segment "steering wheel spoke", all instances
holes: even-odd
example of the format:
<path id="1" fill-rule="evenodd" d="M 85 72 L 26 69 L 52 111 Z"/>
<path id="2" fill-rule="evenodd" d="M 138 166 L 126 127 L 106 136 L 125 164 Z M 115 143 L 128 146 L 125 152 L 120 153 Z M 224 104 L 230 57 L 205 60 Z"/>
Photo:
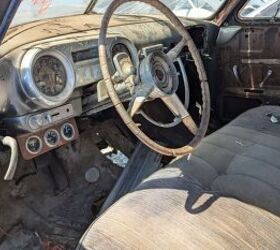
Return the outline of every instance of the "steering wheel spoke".
<path id="1" fill-rule="evenodd" d="M 186 43 L 185 39 L 182 39 L 178 44 L 167 53 L 167 55 L 173 63 L 176 60 L 183 49 L 186 45 Z"/>
<path id="2" fill-rule="evenodd" d="M 198 130 L 198 128 L 196 124 L 184 105 L 179 98 L 177 94 L 171 94 L 173 95 L 168 95 L 161 98 L 162 100 L 169 109 L 176 117 L 180 117 L 185 125 L 190 131 L 192 134 L 196 135 Z"/>
<path id="3" fill-rule="evenodd" d="M 133 118 L 139 111 L 144 103 L 146 102 L 150 95 L 153 90 L 153 87 L 151 86 L 146 86 L 141 84 L 141 85 L 135 87 L 135 90 L 129 105 L 129 107 L 127 111 L 129 115 Z"/>

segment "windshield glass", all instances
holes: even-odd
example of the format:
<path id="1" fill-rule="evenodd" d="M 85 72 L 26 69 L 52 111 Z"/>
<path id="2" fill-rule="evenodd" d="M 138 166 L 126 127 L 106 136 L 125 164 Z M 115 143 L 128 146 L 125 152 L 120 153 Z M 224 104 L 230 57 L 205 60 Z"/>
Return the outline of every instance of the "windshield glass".
<path id="1" fill-rule="evenodd" d="M 218 10 L 223 4 L 227 0 L 161 0 L 164 4 L 168 6 L 177 16 L 190 18 L 203 19 L 208 18 L 215 14 Z M 132 2 L 122 5 L 114 14 L 131 15 L 150 15 L 159 14 L 159 12 L 152 7 L 146 4 L 137 2 Z M 114 0 L 98 0 L 93 10 L 93 11 L 97 13 L 104 13 L 108 5 Z"/>
<path id="2" fill-rule="evenodd" d="M 277 20 L 280 16 L 280 0 L 249 0 L 244 6 L 240 12 L 239 15 L 242 19 L 268 19 L 277 18 Z"/>
<path id="3" fill-rule="evenodd" d="M 22 0 L 22 1 L 16 14 L 11 25 L 12 26 L 43 19 L 57 17 L 62 16 L 66 16 L 84 13 L 86 9 L 90 2 L 90 0 Z"/>

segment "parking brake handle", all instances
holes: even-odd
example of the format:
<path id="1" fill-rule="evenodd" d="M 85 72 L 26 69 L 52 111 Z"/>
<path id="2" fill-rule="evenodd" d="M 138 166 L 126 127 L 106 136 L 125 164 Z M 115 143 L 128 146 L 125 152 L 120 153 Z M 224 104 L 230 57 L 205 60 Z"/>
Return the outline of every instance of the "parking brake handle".
<path id="1" fill-rule="evenodd" d="M 11 155 L 9 164 L 8 168 L 4 177 L 4 180 L 7 181 L 13 180 L 17 168 L 18 162 L 18 147 L 16 139 L 12 138 L 14 137 L 7 136 L 5 137 L 0 137 L 0 139 L 4 145 L 8 146 L 11 150 Z"/>

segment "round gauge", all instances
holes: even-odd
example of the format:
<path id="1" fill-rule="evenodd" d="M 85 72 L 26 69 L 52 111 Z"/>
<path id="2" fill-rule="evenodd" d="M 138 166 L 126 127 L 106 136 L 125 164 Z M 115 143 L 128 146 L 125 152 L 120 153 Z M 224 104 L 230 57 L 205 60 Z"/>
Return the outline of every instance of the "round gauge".
<path id="1" fill-rule="evenodd" d="M 53 56 L 47 55 L 38 58 L 35 63 L 33 67 L 33 78 L 36 86 L 39 90 L 42 93 L 47 96 L 56 96 L 60 94 L 65 88 L 67 81 L 67 76 L 66 71 L 63 64 L 60 60 Z"/>
<path id="2" fill-rule="evenodd" d="M 66 123 L 62 126 L 61 131 L 61 133 L 64 139 L 68 141 L 73 139 L 75 136 L 75 130 L 72 124 L 68 123 Z"/>
<path id="3" fill-rule="evenodd" d="M 114 58 L 114 56 L 121 52 L 125 52 L 126 53 L 130 56 L 130 52 L 128 48 L 122 43 L 115 43 L 117 44 L 113 45 L 112 50 L 112 58 Z"/>
<path id="4" fill-rule="evenodd" d="M 68 56 L 57 50 L 48 50 L 44 51 L 39 48 L 34 48 L 27 51 L 22 60 L 20 69 L 21 79 L 20 84 L 24 94 L 33 103 L 41 107 L 48 109 L 65 103 L 71 96 L 76 86 L 76 77 L 73 65 Z"/>
<path id="5" fill-rule="evenodd" d="M 42 140 L 37 136 L 32 136 L 28 138 L 26 142 L 26 149 L 29 153 L 33 154 L 37 154 L 40 153 L 40 152 L 42 148 Z"/>
<path id="6" fill-rule="evenodd" d="M 51 129 L 47 131 L 46 132 L 44 136 L 44 140 L 46 144 L 50 147 L 54 147 L 58 145 L 60 141 L 60 136 L 57 130 L 53 129 Z"/>

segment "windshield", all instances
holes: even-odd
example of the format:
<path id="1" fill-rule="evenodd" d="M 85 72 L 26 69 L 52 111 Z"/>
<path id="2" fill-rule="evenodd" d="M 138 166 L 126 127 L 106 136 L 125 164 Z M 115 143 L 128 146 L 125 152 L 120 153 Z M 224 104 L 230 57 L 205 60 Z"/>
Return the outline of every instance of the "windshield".
<path id="1" fill-rule="evenodd" d="M 57 17 L 62 16 L 66 16 L 84 13 L 91 0 L 22 0 L 22 1 L 16 14 L 11 25 L 12 26 L 43 19 Z"/>
<path id="2" fill-rule="evenodd" d="M 177 16 L 190 18 L 203 19 L 208 18 L 215 14 L 218 10 L 223 4 L 227 0 L 161 0 L 164 4 L 168 6 Z M 122 5 L 114 14 L 133 15 L 150 15 L 159 14 L 159 12 L 152 7 L 146 4 L 137 2 L 132 2 Z M 108 5 L 114 0 L 98 0 L 93 10 L 93 11 L 97 13 L 104 13 Z"/>
<path id="3" fill-rule="evenodd" d="M 280 16 L 280 10 L 278 6 L 280 6 L 280 0 L 249 0 L 242 9 L 239 14 L 239 16 L 243 19 L 266 19 L 279 18 Z"/>

